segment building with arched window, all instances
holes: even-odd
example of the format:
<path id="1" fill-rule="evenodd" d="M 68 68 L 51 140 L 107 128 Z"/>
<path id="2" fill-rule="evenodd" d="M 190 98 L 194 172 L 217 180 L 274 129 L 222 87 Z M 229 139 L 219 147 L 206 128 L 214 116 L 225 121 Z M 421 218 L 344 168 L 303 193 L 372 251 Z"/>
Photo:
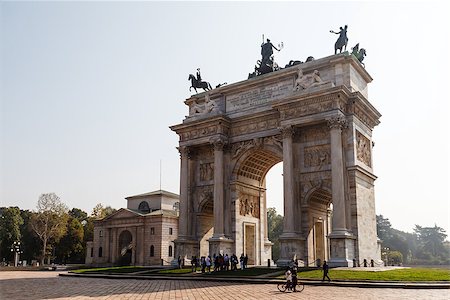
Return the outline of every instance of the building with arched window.
<path id="1" fill-rule="evenodd" d="M 98 266 L 117 265 L 151 265 L 170 264 L 173 259 L 173 241 L 178 237 L 178 217 L 179 195 L 162 190 L 158 191 L 127 197 L 127 207 L 120 209 L 116 212 L 102 219 L 94 221 L 94 232 L 93 241 L 87 242 L 87 249 L 86 264 Z"/>

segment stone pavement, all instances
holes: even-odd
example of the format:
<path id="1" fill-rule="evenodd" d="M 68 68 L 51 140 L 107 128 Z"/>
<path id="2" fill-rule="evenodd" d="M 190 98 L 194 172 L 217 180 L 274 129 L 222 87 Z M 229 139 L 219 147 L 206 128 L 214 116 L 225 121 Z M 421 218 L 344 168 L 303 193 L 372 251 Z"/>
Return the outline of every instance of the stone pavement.
<path id="1" fill-rule="evenodd" d="M 191 281 L 183 280 L 144 280 L 122 279 L 106 279 L 71 277 L 58 277 L 59 272 L 11 271 L 0 272 L 0 299 L 4 300 L 27 299 L 169 299 L 218 299 L 222 300 L 235 299 L 243 300 L 252 299 L 341 299 L 444 299 L 450 299 L 450 293 L 448 289 L 418 289 L 363 288 L 349 287 L 319 286 L 306 286 L 302 293 L 282 293 L 278 291 L 275 284 L 249 284 L 226 282 Z"/>

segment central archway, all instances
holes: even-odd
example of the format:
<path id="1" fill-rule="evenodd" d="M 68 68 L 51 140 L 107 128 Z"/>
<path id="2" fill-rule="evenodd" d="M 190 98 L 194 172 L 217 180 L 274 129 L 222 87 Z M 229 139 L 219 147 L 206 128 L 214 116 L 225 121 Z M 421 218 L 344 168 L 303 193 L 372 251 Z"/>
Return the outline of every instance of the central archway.
<path id="1" fill-rule="evenodd" d="M 233 172 L 234 182 L 231 187 L 232 200 L 235 204 L 234 220 L 236 236 L 240 237 L 237 241 L 235 246 L 237 254 L 243 254 L 248 256 L 248 264 L 252 265 L 255 264 L 259 265 L 272 258 L 272 243 L 268 240 L 267 213 L 266 176 L 272 167 L 282 161 L 282 154 L 281 147 L 260 146 L 248 149 L 238 158 Z"/>

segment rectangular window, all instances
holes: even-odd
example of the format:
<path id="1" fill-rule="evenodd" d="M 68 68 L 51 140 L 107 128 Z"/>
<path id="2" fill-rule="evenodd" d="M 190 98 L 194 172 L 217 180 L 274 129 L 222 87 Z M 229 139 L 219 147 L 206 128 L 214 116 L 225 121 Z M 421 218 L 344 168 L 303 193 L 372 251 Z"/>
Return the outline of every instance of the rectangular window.
<path id="1" fill-rule="evenodd" d="M 172 235 L 173 233 L 173 229 L 171 228 L 169 228 L 169 235 Z"/>
<path id="2" fill-rule="evenodd" d="M 103 231 L 101 229 L 99 232 L 99 236 L 102 237 L 103 237 Z"/>
<path id="3" fill-rule="evenodd" d="M 91 254 L 90 256 L 93 257 L 94 255 L 94 249 L 92 246 L 91 251 L 90 255 Z"/>
<path id="4" fill-rule="evenodd" d="M 156 228 L 152 227 L 150 229 L 150 234 L 153 235 L 155 234 L 155 229 Z"/>

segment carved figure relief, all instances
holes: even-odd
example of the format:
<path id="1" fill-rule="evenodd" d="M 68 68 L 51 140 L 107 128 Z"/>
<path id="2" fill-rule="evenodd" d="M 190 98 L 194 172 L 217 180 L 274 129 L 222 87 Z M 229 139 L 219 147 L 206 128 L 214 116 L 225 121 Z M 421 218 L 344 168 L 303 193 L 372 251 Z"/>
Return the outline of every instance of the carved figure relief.
<path id="1" fill-rule="evenodd" d="M 198 195 L 199 203 L 201 205 L 205 205 L 208 203 L 213 201 L 213 186 L 211 185 L 212 186 L 207 186 L 199 187 L 197 191 Z"/>
<path id="2" fill-rule="evenodd" d="M 240 193 L 239 200 L 239 211 L 240 215 L 245 216 L 249 215 L 253 217 L 258 218 L 260 217 L 259 198 L 259 197 L 251 195 Z"/>
<path id="3" fill-rule="evenodd" d="M 272 136 L 266 137 L 263 139 L 263 143 L 268 145 L 272 145 L 277 147 L 281 149 L 282 151 L 283 146 L 282 139 L 281 135 L 276 135 Z"/>
<path id="4" fill-rule="evenodd" d="M 327 145 L 321 145 L 309 147 L 305 147 L 304 150 L 304 167 L 306 168 L 317 167 L 317 170 L 321 170 L 324 165 L 328 165 L 331 164 L 331 149 L 329 144 L 325 144 Z"/>
<path id="5" fill-rule="evenodd" d="M 214 163 L 210 162 L 212 163 L 208 163 L 200 164 L 200 181 L 208 181 L 213 180 L 214 176 Z"/>
<path id="6" fill-rule="evenodd" d="M 365 164 L 370 167 L 371 167 L 371 158 L 370 141 L 362 134 L 358 131 L 356 131 L 356 142 L 357 159 Z"/>
<path id="7" fill-rule="evenodd" d="M 311 88 L 329 83 L 322 80 L 320 76 L 320 72 L 318 70 L 314 70 L 311 74 L 304 75 L 302 69 L 299 68 L 298 71 L 297 78 L 294 84 L 294 91 L 300 91 L 305 90 Z"/>
<path id="8" fill-rule="evenodd" d="M 254 124 L 245 124 L 236 126 L 231 129 L 231 134 L 234 135 L 240 135 L 255 132 L 260 130 L 264 130 L 276 128 L 278 127 L 278 120 L 276 119 L 271 119 L 267 120 L 264 120 Z"/>
<path id="9" fill-rule="evenodd" d="M 190 116 L 193 116 L 201 114 L 206 114 L 214 112 L 219 112 L 219 107 L 217 103 L 213 100 L 211 100 L 208 93 L 205 96 L 205 98 L 204 103 L 200 104 L 195 101 L 194 101 L 190 107 Z"/>

